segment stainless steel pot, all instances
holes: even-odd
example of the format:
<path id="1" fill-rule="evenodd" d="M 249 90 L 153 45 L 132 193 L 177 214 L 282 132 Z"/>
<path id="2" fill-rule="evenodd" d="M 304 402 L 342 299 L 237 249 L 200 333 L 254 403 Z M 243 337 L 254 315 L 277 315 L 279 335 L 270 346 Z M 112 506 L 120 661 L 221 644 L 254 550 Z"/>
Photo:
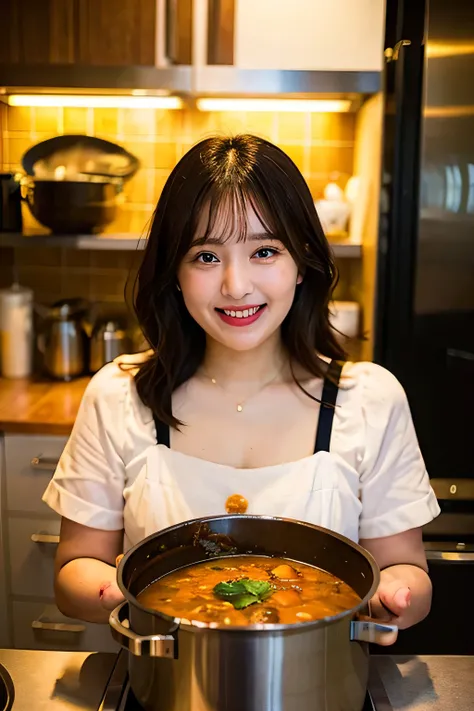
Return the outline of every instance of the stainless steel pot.
<path id="1" fill-rule="evenodd" d="M 118 207 L 124 202 L 123 184 L 135 174 L 140 165 L 138 159 L 119 145 L 92 136 L 76 135 L 61 135 L 41 142 L 29 149 L 22 157 L 22 165 L 27 175 L 23 180 L 23 195 L 34 218 L 57 234 L 85 234 L 98 232 L 116 218 Z"/>
<path id="2" fill-rule="evenodd" d="M 90 359 L 90 370 L 94 373 L 119 356 L 130 351 L 130 340 L 125 329 L 119 321 L 110 318 L 96 324 L 92 332 L 91 340 Z"/>
<path id="3" fill-rule="evenodd" d="M 121 561 L 118 572 L 118 585 L 127 600 L 109 616 L 113 637 L 129 651 L 129 670 L 132 690 L 146 711 L 301 711 L 360 711 L 363 705 L 368 679 L 368 654 L 366 642 L 379 640 L 382 635 L 396 636 L 396 628 L 357 620 L 357 616 L 367 605 L 379 584 L 379 571 L 373 559 L 364 549 L 341 536 L 319 527 L 287 519 L 241 515 L 225 515 L 185 522 L 150 536 L 127 553 Z M 252 553 L 280 556 L 317 566 L 334 574 L 352 586 L 362 599 L 360 606 L 329 619 L 293 625 L 274 624 L 232 628 L 199 623 L 189 624 L 143 607 L 135 597 L 156 579 L 171 571 L 225 552 L 230 545 L 232 554 Z"/>
<path id="4" fill-rule="evenodd" d="M 117 210 L 123 199 L 123 180 L 119 178 L 107 178 L 100 176 L 87 176 L 83 179 L 69 180 L 58 180 L 38 178 L 25 178 L 23 182 L 23 188 L 30 211 L 36 220 L 56 234 L 64 235 L 71 234 L 87 234 L 98 232 L 117 217 Z"/>

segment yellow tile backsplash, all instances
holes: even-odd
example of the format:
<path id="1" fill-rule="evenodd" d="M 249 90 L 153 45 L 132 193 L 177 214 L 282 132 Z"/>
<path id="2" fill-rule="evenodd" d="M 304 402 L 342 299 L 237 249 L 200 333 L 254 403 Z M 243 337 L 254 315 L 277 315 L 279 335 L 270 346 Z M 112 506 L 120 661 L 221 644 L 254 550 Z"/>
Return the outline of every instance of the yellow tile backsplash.
<path id="1" fill-rule="evenodd" d="M 34 131 L 38 133 L 47 133 L 49 134 L 62 133 L 59 123 L 62 122 L 62 117 L 64 113 L 64 109 L 59 109 L 52 107 L 42 107 L 40 108 L 33 108 L 29 109 L 33 112 L 33 119 Z M 7 123 L 9 116 L 7 111 L 7 113 Z"/>
<path id="2" fill-rule="evenodd" d="M 319 197 L 331 174 L 337 171 L 342 186 L 348 180 L 353 167 L 354 118 L 353 114 L 326 114 L 243 112 L 200 112 L 191 108 L 175 111 L 122 109 L 54 108 L 31 108 L 3 107 L 0 155 L 3 170 L 20 170 L 22 155 L 29 147 L 42 140 L 61 133 L 78 133 L 98 136 L 118 143 L 138 157 L 142 167 L 125 188 L 125 201 L 118 219 L 107 228 L 106 232 L 143 232 L 169 173 L 182 155 L 195 143 L 213 134 L 224 135 L 246 132 L 253 133 L 273 141 L 289 154 L 303 173 L 315 199 Z M 26 228 L 37 226 L 26 208 L 24 214 Z"/>
<path id="3" fill-rule="evenodd" d="M 88 116 L 88 108 L 71 107 L 63 108 L 63 130 L 65 134 L 73 133 L 72 134 L 78 133 L 87 134 Z"/>
<path id="4" fill-rule="evenodd" d="M 224 135 L 246 132 L 254 133 L 275 143 L 288 153 L 302 171 L 315 200 L 320 196 L 332 173 L 337 172 L 343 186 L 352 172 L 355 129 L 354 116 L 350 114 L 317 114 L 252 112 L 244 113 L 201 112 L 187 108 L 179 111 L 115 109 L 59 108 L 16 108 L 0 104 L 0 166 L 4 171 L 20 170 L 22 156 L 28 148 L 45 139 L 63 133 L 77 133 L 93 135 L 118 143 L 132 152 L 141 160 L 141 168 L 125 187 L 124 202 L 116 220 L 104 230 L 108 233 L 128 232 L 145 236 L 157 201 L 171 170 L 182 155 L 195 143 L 213 134 Z M 123 308 L 123 289 L 141 254 L 132 252 L 84 252 L 68 248 L 66 243 L 62 249 L 0 248 L 0 286 L 10 285 L 14 275 L 25 285 L 34 289 L 36 301 L 46 303 L 72 296 L 81 296 L 92 301 L 106 302 L 106 307 Z M 341 260 L 341 278 L 337 293 L 339 298 L 351 298 L 358 271 L 346 260 Z M 27 207 L 23 205 L 24 228 L 42 228 L 32 217 Z"/>
<path id="5" fill-rule="evenodd" d="M 102 109 L 86 109 L 86 112 L 89 112 L 93 126 L 94 135 L 107 139 L 110 137 L 116 136 L 118 132 L 118 110 Z"/>
<path id="6" fill-rule="evenodd" d="M 308 141 L 307 131 L 309 122 L 311 118 L 311 114 L 297 113 L 289 113 L 283 112 L 278 114 L 277 113 L 278 133 L 278 143 L 283 142 L 288 139 L 301 145 L 305 145 Z"/>

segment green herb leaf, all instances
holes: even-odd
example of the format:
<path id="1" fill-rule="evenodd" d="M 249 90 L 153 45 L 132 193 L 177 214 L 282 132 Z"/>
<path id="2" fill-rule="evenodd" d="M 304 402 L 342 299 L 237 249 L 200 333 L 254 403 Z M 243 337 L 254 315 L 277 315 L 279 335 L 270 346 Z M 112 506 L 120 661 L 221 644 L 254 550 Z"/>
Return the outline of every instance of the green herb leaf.
<path id="1" fill-rule="evenodd" d="M 231 602 L 235 609 L 243 609 L 248 606 L 255 603 L 264 601 L 272 594 L 274 589 L 271 583 L 265 581 L 245 579 L 234 581 L 218 583 L 214 588 L 213 591 L 216 596 Z"/>
<path id="2" fill-rule="evenodd" d="M 272 591 L 272 587 L 270 583 L 266 581 L 244 579 L 241 582 L 244 586 L 247 592 L 260 598 L 265 598 Z"/>
<path id="3" fill-rule="evenodd" d="M 219 583 L 215 586 L 213 590 L 215 594 L 219 597 L 228 598 L 237 595 L 245 594 L 247 591 L 246 587 L 243 585 L 243 581 L 234 581 L 230 582 L 223 582 Z"/>
<path id="4" fill-rule="evenodd" d="M 235 609 L 240 610 L 260 601 L 258 597 L 251 594 L 243 594 L 234 597 L 231 601 Z"/>

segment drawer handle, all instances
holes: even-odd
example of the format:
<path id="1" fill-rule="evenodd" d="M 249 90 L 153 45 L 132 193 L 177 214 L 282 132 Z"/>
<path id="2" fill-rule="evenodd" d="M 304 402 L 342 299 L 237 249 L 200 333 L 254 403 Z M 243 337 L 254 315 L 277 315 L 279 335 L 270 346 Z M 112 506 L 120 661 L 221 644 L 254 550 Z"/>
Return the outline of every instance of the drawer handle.
<path id="1" fill-rule="evenodd" d="M 474 563 L 474 552 L 467 552 L 445 551 L 430 550 L 426 551 L 426 560 L 433 561 L 437 561 L 457 563 L 464 563 L 462 562 Z"/>
<path id="2" fill-rule="evenodd" d="M 42 544 L 53 544 L 57 545 L 60 541 L 60 537 L 57 535 L 47 534 L 35 533 L 31 535 L 31 541 Z"/>
<path id="3" fill-rule="evenodd" d="M 56 458 L 43 457 L 39 456 L 33 458 L 30 463 L 32 468 L 36 470 L 47 471 L 54 471 L 56 468 L 59 462 Z"/>
<path id="4" fill-rule="evenodd" d="M 86 627 L 81 624 L 55 623 L 47 622 L 43 622 L 39 620 L 36 620 L 31 623 L 31 627 L 36 630 L 49 631 L 53 631 L 71 633 L 81 633 L 85 631 Z"/>
<path id="5" fill-rule="evenodd" d="M 59 463 L 59 459 L 54 459 L 51 457 L 33 457 L 30 463 L 33 469 L 38 469 L 41 471 L 46 471 L 50 472 L 55 470 Z"/>

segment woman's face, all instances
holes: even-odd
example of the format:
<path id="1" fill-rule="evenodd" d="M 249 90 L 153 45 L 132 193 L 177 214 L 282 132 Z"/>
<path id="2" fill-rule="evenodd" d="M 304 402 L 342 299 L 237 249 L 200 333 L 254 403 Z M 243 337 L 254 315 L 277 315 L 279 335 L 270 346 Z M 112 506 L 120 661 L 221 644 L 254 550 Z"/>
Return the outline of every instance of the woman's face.
<path id="1" fill-rule="evenodd" d="M 207 226 L 207 219 L 202 219 L 203 225 L 198 227 L 193 244 L 180 265 L 177 276 L 186 307 L 193 318 L 204 330 L 208 336 L 226 347 L 239 351 L 250 350 L 262 344 L 279 329 L 293 302 L 296 285 L 301 281 L 295 261 L 281 242 L 268 235 L 254 211 L 250 206 L 247 211 L 247 228 L 245 240 L 239 240 L 237 235 L 232 236 L 223 243 L 219 244 L 218 219 L 213 234 L 205 243 L 200 235 L 204 234 Z"/>

